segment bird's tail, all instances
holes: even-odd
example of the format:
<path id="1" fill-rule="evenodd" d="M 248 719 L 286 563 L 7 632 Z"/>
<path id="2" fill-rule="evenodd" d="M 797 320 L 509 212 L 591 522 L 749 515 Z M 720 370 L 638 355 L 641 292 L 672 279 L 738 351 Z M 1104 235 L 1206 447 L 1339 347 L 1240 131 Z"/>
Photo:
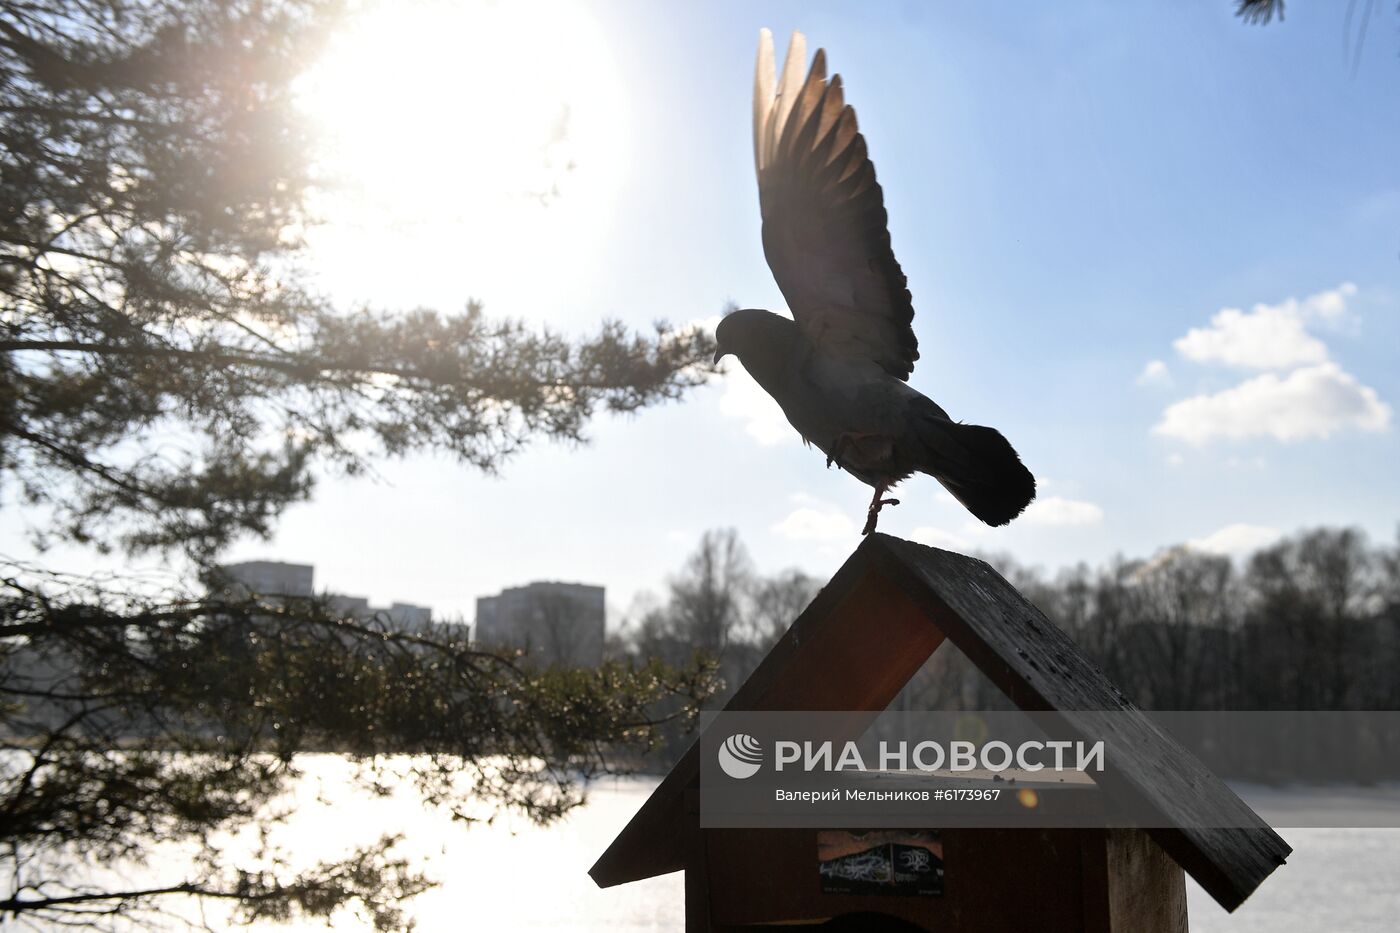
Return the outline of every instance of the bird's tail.
<path id="1" fill-rule="evenodd" d="M 927 454 L 922 470 L 938 479 L 950 493 L 980 520 L 992 526 L 1004 525 L 1020 514 L 1035 497 L 1036 486 L 1034 477 L 1002 434 L 990 427 L 957 423 L 946 418 L 930 416 L 920 419 L 920 436 Z"/>

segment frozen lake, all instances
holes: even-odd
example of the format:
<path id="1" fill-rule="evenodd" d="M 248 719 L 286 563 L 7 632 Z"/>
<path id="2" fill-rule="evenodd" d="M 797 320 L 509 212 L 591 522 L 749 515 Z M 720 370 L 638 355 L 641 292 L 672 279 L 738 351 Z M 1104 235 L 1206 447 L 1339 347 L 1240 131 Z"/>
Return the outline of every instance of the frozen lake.
<path id="1" fill-rule="evenodd" d="M 442 886 L 417 898 L 412 909 L 421 933 L 454 933 L 465 928 L 541 931 L 673 931 L 682 928 L 682 881 L 679 873 L 609 890 L 597 890 L 585 871 L 650 792 L 654 781 L 618 778 L 593 785 L 589 804 L 560 824 L 541 830 L 520 819 L 501 818 L 489 826 L 456 826 L 417 804 L 410 795 L 374 801 L 348 792 L 342 779 L 344 764 L 327 755 L 312 763 L 291 834 L 300 855 L 328 854 L 394 829 L 406 833 L 409 850 L 424 855 Z M 1202 891 L 1188 880 L 1191 928 L 1198 933 L 1309 933 L 1324 931 L 1392 933 L 1400 916 L 1400 829 L 1286 829 L 1288 814 L 1308 805 L 1297 794 L 1245 785 L 1236 789 L 1267 818 L 1278 821 L 1281 833 L 1295 849 L 1287 865 L 1280 869 L 1233 915 L 1225 913 Z M 362 929 L 350 917 L 335 929 Z M 308 932 L 327 928 L 318 921 L 299 928 Z M 265 933 L 293 928 L 267 925 Z"/>

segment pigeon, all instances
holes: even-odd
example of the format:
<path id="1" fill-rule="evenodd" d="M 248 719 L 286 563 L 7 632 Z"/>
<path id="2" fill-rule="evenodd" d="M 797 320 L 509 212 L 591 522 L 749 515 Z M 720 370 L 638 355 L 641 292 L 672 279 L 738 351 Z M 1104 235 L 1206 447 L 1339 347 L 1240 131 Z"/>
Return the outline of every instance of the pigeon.
<path id="1" fill-rule="evenodd" d="M 717 324 L 715 363 L 731 353 L 775 401 L 804 440 L 826 454 L 828 468 L 835 465 L 875 489 L 861 535 L 873 533 L 882 507 L 899 503 L 885 494 L 917 471 L 933 476 L 978 519 L 995 527 L 1011 522 L 1035 498 L 1035 480 L 1009 442 L 994 428 L 953 421 L 943 408 L 907 384 L 919 354 L 912 323 L 914 311 L 907 281 L 892 251 L 882 193 L 852 106 L 845 103 L 840 75 L 827 78 L 825 50 L 817 50 L 805 80 L 800 75 L 807 56 L 804 35 L 794 32 L 780 78 L 776 76 L 772 34 L 765 28 L 760 35 L 754 91 L 754 145 L 765 257 L 793 317 L 758 309 L 733 310 Z"/>

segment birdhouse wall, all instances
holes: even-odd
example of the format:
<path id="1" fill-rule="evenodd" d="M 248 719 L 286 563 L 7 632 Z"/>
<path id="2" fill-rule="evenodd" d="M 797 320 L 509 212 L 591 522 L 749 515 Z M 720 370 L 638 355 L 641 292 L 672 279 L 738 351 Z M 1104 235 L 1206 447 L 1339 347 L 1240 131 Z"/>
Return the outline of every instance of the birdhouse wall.
<path id="1" fill-rule="evenodd" d="M 1145 833 L 1134 830 L 1070 829 L 977 829 L 949 829 L 942 832 L 944 874 L 942 896 L 878 896 L 823 893 L 817 871 L 817 835 L 815 830 L 704 830 L 686 879 L 686 933 L 728 933 L 772 924 L 813 925 L 853 913 L 876 913 L 898 918 L 939 933 L 984 933 L 989 930 L 1081 930 L 1087 933 L 1187 933 L 1184 873 Z"/>

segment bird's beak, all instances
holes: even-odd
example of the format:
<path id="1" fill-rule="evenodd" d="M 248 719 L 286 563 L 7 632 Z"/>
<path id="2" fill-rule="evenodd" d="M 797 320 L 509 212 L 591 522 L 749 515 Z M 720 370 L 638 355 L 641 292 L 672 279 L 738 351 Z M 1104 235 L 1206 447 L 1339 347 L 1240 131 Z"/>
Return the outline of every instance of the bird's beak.
<path id="1" fill-rule="evenodd" d="M 721 347 L 716 349 L 713 359 L 713 363 L 717 365 L 724 356 L 728 355 L 728 351 Z"/>

